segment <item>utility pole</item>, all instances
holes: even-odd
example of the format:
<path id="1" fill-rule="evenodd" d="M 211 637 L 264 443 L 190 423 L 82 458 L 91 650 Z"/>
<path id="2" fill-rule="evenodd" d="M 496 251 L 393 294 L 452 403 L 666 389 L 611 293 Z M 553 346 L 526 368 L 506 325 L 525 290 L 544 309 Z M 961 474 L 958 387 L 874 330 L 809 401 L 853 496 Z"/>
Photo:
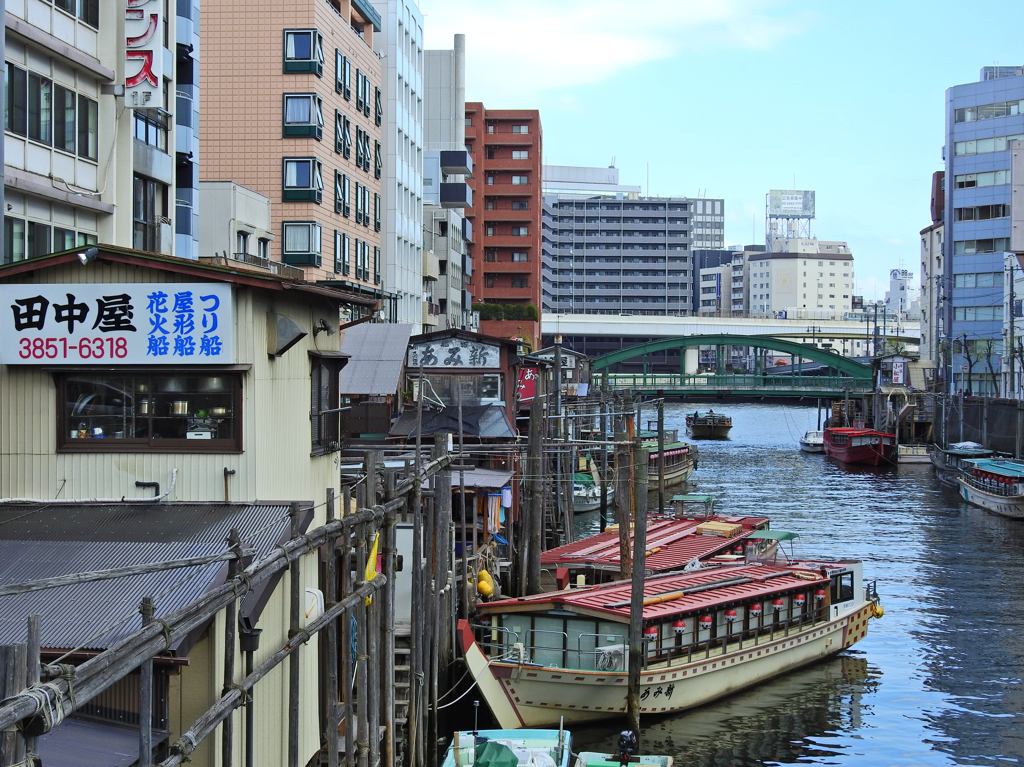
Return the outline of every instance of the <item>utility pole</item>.
<path id="1" fill-rule="evenodd" d="M 1015 264 L 1011 261 L 1007 268 L 1009 275 L 1009 300 L 1008 309 L 1009 317 L 1008 346 L 1010 358 L 1010 364 L 1008 373 L 1007 390 L 1005 393 L 1008 398 L 1015 399 L 1016 390 L 1014 377 L 1015 369 L 1015 324 L 1016 320 L 1015 307 L 1015 274 L 1016 268 Z"/>

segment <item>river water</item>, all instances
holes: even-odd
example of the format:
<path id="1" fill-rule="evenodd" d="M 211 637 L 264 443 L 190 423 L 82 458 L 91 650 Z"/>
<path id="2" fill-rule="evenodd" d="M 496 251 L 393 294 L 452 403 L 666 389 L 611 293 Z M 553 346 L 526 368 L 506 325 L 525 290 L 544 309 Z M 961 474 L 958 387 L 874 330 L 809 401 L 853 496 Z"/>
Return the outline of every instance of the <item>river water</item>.
<path id="1" fill-rule="evenodd" d="M 821 455 L 803 454 L 796 440 L 817 422 L 814 406 L 711 403 L 732 416 L 734 425 L 728 441 L 700 441 L 700 466 L 689 484 L 689 490 L 713 494 L 720 513 L 770 515 L 773 529 L 797 531 L 795 554 L 864 559 L 866 579 L 876 579 L 886 616 L 870 622 L 868 636 L 844 654 L 690 713 L 645 721 L 640 740 L 645 753 L 672 754 L 677 767 L 739 767 L 786 764 L 858 765 L 988 765 L 1021 763 L 1024 754 L 1024 523 L 1006 520 L 961 502 L 955 492 L 939 486 L 929 464 L 883 469 L 845 467 Z M 573 727 L 576 750 L 612 750 L 621 722 Z M 685 434 L 683 412 L 707 408 L 706 404 L 666 404 L 666 426 Z"/>

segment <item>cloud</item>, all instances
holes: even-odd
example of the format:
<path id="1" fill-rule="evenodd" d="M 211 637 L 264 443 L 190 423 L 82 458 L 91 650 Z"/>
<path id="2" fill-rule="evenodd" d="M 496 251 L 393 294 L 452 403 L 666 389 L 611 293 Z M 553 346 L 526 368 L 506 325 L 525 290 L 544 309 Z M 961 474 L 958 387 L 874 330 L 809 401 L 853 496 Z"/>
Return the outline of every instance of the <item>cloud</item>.
<path id="1" fill-rule="evenodd" d="M 603 0 L 516 0 L 497 0 L 467 3 L 463 0 L 420 0 L 427 49 L 451 49 L 453 34 L 464 33 L 467 38 L 467 97 L 472 100 L 500 97 L 506 104 L 511 97 L 521 98 L 563 88 L 598 83 L 622 71 L 654 61 L 669 59 L 683 51 L 703 52 L 731 48 L 767 50 L 806 27 L 811 17 L 805 12 L 788 9 L 782 0 L 654 0 L 633 4 Z"/>

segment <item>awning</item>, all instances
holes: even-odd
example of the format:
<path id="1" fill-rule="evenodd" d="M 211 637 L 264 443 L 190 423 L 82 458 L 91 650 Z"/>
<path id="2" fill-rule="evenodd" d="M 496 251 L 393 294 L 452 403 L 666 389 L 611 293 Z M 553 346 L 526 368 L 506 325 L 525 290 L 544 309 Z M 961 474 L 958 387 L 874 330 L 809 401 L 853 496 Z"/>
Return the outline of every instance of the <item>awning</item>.
<path id="1" fill-rule="evenodd" d="M 774 540 L 779 542 L 792 540 L 800 537 L 797 533 L 786 531 L 762 530 L 750 533 L 747 538 L 757 540 Z"/>
<path id="2" fill-rule="evenodd" d="M 466 489 L 499 489 L 510 484 L 513 475 L 511 471 L 498 470 L 485 468 L 474 468 L 463 472 Z M 460 476 L 458 471 L 452 471 L 451 479 L 453 491 L 458 491 L 460 484 Z M 424 480 L 423 488 L 428 487 L 428 481 Z"/>

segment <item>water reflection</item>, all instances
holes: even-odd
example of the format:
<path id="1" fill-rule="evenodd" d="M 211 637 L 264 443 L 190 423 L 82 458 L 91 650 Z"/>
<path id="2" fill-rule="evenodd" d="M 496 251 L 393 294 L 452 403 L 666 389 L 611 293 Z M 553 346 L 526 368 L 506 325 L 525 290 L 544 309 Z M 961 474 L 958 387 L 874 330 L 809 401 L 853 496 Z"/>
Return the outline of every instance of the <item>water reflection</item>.
<path id="1" fill-rule="evenodd" d="M 1024 572 L 1024 525 L 961 503 L 957 495 L 937 485 L 929 465 L 906 465 L 894 468 L 850 467 L 798 450 L 797 439 L 817 423 L 814 407 L 710 403 L 732 415 L 734 424 L 730 441 L 701 441 L 701 463 L 687 490 L 715 495 L 720 513 L 770 515 L 773 528 L 797 532 L 796 555 L 863 559 L 866 578 L 877 579 L 886 617 L 871 624 L 868 636 L 849 653 L 696 711 L 646 723 L 642 744 L 645 751 L 673 754 L 678 765 L 838 764 L 843 765 L 992 765 L 1024 762 Z M 613 744 L 621 721 L 574 730 L 578 748 Z M 707 404 L 666 405 L 666 426 L 682 430 L 684 413 Z M 596 530 L 597 514 L 585 521 Z"/>
<path id="2" fill-rule="evenodd" d="M 710 767 L 720 765 L 742 767 L 776 762 L 791 763 L 811 758 L 839 757 L 848 746 L 834 742 L 835 733 L 859 730 L 871 708 L 870 697 L 877 687 L 880 671 L 863 658 L 852 653 L 770 681 L 757 690 L 734 696 L 721 703 L 680 716 L 651 720 L 642 730 L 641 743 L 644 753 L 673 754 L 677 767 Z M 618 731 L 591 726 L 574 730 L 577 743 L 582 739 L 600 745 L 602 750 L 614 749 Z"/>

